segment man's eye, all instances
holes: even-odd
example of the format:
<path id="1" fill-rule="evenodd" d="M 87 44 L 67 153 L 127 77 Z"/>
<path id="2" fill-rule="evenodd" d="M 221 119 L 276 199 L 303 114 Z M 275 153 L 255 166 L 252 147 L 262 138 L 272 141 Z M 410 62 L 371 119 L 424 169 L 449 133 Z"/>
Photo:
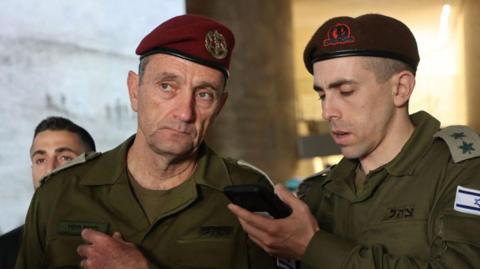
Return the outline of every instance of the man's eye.
<path id="1" fill-rule="evenodd" d="M 319 100 L 323 100 L 322 101 L 325 99 L 325 95 L 323 94 L 319 94 Z"/>
<path id="2" fill-rule="evenodd" d="M 73 160 L 73 157 L 69 156 L 62 156 L 59 158 L 63 161 L 69 161 Z"/>
<path id="3" fill-rule="evenodd" d="M 348 91 L 342 91 L 340 92 L 342 96 L 349 96 L 353 94 L 355 92 L 352 90 Z"/>
<path id="4" fill-rule="evenodd" d="M 40 165 L 44 163 L 45 163 L 45 159 L 41 158 L 43 159 L 38 159 L 34 160 L 35 165 Z"/>
<path id="5" fill-rule="evenodd" d="M 204 92 L 200 92 L 197 94 L 200 99 L 205 100 L 213 100 L 214 98 L 214 94 L 206 91 L 202 91 Z"/>
<path id="6" fill-rule="evenodd" d="M 168 92 L 172 91 L 172 89 L 173 89 L 171 85 L 167 83 L 161 83 L 160 85 L 160 89 L 163 91 Z"/>

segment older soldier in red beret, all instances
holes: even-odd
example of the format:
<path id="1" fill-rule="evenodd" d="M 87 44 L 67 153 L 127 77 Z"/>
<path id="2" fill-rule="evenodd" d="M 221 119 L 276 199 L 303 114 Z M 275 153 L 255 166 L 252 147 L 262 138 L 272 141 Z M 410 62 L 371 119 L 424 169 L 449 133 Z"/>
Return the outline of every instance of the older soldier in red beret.
<path id="1" fill-rule="evenodd" d="M 377 14 L 369 14 L 358 17 L 336 17 L 325 22 L 313 36 L 303 52 L 306 69 L 313 74 L 313 87 L 320 99 L 323 118 L 330 123 L 332 137 L 345 156 L 337 165 L 306 179 L 299 191 L 300 200 L 278 186 L 276 192 L 292 209 L 293 213 L 287 218 L 274 220 L 253 214 L 235 205 L 229 205 L 253 240 L 272 255 L 300 260 L 301 268 L 356 268 L 360 269 L 387 268 L 407 269 L 416 268 L 480 268 L 480 160 L 480 138 L 474 131 L 464 126 L 456 126 L 440 129 L 440 122 L 424 111 L 409 115 L 408 105 L 415 83 L 415 74 L 419 60 L 417 45 L 413 35 L 406 25 L 393 18 Z"/>
<path id="2" fill-rule="evenodd" d="M 128 91 L 132 108 L 138 115 L 138 128 L 136 134 L 111 151 L 75 161 L 67 168 L 55 172 L 43 180 L 32 201 L 27 218 L 22 249 L 16 268 L 36 269 L 41 268 L 153 268 L 275 268 L 275 260 L 249 240 L 235 217 L 227 208 L 228 201 L 222 191 L 225 186 L 236 184 L 259 184 L 272 187 L 266 177 L 258 171 L 241 165 L 236 160 L 221 158 L 203 142 L 205 134 L 220 112 L 227 99 L 226 85 L 235 37 L 226 26 L 208 18 L 192 15 L 183 15 L 168 20 L 149 33 L 140 43 L 136 51 L 140 57 L 139 72 L 130 71 L 128 75 Z"/>

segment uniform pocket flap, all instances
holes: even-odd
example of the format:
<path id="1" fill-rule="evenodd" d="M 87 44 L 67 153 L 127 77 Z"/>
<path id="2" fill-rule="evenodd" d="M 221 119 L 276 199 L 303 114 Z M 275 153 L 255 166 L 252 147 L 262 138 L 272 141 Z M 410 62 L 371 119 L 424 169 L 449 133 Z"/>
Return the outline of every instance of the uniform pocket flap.
<path id="1" fill-rule="evenodd" d="M 50 268 L 78 268 L 81 260 L 81 257 L 77 254 L 76 250 L 79 245 L 85 243 L 80 236 L 65 236 L 59 235 L 49 239 L 47 243 L 46 261 Z"/>
<path id="2" fill-rule="evenodd" d="M 480 247 L 480 234 L 479 230 L 480 224 L 480 217 L 478 216 L 459 213 L 453 212 L 449 212 L 442 216 L 440 222 L 440 230 L 439 235 L 446 241 L 452 241 L 470 244 L 475 246 Z"/>

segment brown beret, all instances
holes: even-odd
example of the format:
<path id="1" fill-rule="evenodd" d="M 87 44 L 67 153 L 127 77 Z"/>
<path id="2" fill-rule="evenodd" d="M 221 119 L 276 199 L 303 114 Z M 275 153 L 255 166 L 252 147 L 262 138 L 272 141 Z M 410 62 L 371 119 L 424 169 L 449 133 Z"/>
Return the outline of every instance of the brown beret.
<path id="1" fill-rule="evenodd" d="M 161 53 L 172 55 L 178 57 L 220 70 L 227 78 L 229 75 L 230 58 L 234 47 L 234 36 L 230 29 L 216 21 L 202 16 L 188 14 L 175 17 L 168 20 L 161 24 L 146 36 L 145 36 L 136 49 L 136 54 L 140 55 L 140 59 L 152 54 Z"/>
<path id="2" fill-rule="evenodd" d="M 320 61 L 339 57 L 356 56 L 372 56 L 396 59 L 406 63 L 416 71 L 420 59 L 415 38 L 409 28 L 403 23 L 393 18 L 378 14 L 366 14 L 356 18 L 348 17 L 335 17 L 325 22 L 314 34 L 304 50 L 304 62 L 308 71 L 313 75 L 313 63 Z"/>

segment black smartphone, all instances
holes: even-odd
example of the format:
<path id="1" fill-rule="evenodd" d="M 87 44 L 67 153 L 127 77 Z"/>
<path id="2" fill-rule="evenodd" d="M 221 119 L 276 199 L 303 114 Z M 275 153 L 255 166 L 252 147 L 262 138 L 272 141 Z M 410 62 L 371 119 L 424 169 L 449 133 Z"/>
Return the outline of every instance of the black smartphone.
<path id="1" fill-rule="evenodd" d="M 247 185 L 231 185 L 224 188 L 224 193 L 231 201 L 233 203 L 252 212 L 270 216 L 277 219 L 288 217 L 292 212 L 291 208 L 286 204 L 271 190 L 260 185 L 249 184 Z"/>

